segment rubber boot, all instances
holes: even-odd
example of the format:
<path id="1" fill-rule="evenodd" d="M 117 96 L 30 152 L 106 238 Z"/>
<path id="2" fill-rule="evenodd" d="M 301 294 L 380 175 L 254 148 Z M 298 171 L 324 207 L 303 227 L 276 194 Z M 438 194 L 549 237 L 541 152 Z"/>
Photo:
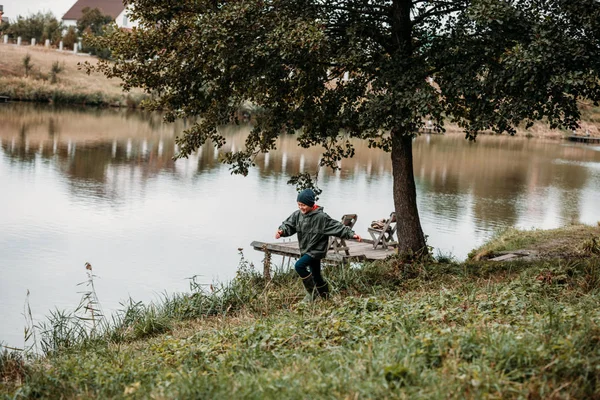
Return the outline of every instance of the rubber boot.
<path id="1" fill-rule="evenodd" d="M 307 292 L 307 293 L 302 302 L 307 303 L 313 302 L 315 299 L 317 295 L 316 286 L 313 278 L 312 273 L 307 276 L 308 277 L 302 278 L 302 282 Z"/>
<path id="2" fill-rule="evenodd" d="M 328 283 L 327 282 L 323 282 L 325 283 L 321 286 L 317 286 L 317 289 L 319 296 L 325 299 L 328 299 L 330 295 Z"/>

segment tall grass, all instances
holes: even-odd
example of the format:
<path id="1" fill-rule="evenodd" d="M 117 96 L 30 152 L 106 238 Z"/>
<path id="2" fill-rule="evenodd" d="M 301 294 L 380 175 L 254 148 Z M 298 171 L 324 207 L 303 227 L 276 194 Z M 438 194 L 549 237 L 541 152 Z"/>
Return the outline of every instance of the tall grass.
<path id="1" fill-rule="evenodd" d="M 119 94 L 107 93 L 100 91 L 91 91 L 85 88 L 70 86 L 58 82 L 52 83 L 42 79 L 15 78 L 3 78 L 0 87 L 0 96 L 5 96 L 9 97 L 14 101 L 24 101 L 45 103 L 64 104 L 90 105 L 99 106 L 114 106 L 134 108 L 138 108 L 146 96 L 138 94 L 134 95 L 125 93 Z M 51 81 L 56 77 L 56 73 L 51 72 Z"/>

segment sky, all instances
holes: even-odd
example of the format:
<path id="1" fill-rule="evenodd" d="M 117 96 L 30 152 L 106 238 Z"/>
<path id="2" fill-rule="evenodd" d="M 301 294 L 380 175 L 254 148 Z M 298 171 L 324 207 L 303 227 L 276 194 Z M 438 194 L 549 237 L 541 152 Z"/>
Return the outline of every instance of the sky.
<path id="1" fill-rule="evenodd" d="M 39 11 L 46 12 L 50 11 L 60 20 L 65 13 L 69 10 L 71 6 L 75 4 L 76 0 L 0 0 L 0 5 L 4 5 L 4 17 L 8 17 L 12 22 L 19 15 L 24 16 L 28 16 L 29 14 L 36 13 Z"/>

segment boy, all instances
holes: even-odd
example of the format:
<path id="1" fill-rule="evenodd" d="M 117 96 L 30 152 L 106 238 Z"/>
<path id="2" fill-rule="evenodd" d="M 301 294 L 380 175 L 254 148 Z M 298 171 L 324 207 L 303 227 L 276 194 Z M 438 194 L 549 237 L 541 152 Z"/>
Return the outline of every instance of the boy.
<path id="1" fill-rule="evenodd" d="M 321 275 L 321 259 L 325 257 L 329 246 L 329 235 L 347 239 L 351 238 L 361 241 L 361 237 L 348 227 L 323 212 L 323 208 L 315 204 L 315 193 L 310 189 L 305 189 L 298 194 L 297 199 L 298 209 L 283 222 L 276 233 L 275 238 L 286 237 L 297 233 L 301 255 L 295 265 L 295 269 L 302 281 L 308 293 L 302 301 L 307 302 L 314 301 L 317 295 L 327 299 L 329 293 L 329 288 L 327 283 Z"/>

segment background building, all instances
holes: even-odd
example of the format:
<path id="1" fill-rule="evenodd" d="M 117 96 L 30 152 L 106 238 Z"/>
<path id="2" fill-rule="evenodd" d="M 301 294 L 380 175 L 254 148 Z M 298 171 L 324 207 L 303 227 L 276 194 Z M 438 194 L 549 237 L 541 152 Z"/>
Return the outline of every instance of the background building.
<path id="1" fill-rule="evenodd" d="M 131 21 L 129 17 L 130 11 L 129 7 L 125 7 L 122 0 L 79 0 L 63 15 L 62 20 L 66 27 L 72 26 L 76 26 L 77 22 L 82 16 L 82 10 L 87 7 L 91 9 L 98 8 L 103 14 L 111 16 L 114 20 L 119 28 L 131 28 L 137 26 L 136 22 Z"/>

